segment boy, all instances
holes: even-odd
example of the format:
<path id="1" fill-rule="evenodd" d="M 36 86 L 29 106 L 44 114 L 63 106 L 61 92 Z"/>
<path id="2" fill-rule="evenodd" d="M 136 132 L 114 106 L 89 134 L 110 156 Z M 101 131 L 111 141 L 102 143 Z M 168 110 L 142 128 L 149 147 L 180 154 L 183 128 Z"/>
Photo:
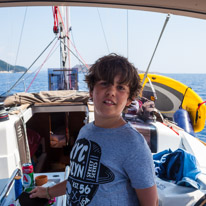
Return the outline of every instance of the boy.
<path id="1" fill-rule="evenodd" d="M 95 121 L 86 125 L 81 129 L 76 142 L 70 154 L 70 172 L 68 180 L 47 190 L 47 195 L 52 197 L 62 194 L 66 184 L 67 201 L 67 205 L 77 205 L 116 206 L 114 205 L 127 206 L 137 205 L 146 206 L 153 206 L 158 205 L 158 200 L 157 191 L 154 179 L 154 173 L 152 156 L 148 146 L 144 138 L 123 119 L 121 114 L 124 109 L 129 106 L 132 101 L 139 93 L 141 88 L 139 76 L 134 66 L 125 58 L 114 54 L 112 54 L 101 58 L 91 67 L 85 81 L 87 82 L 91 97 L 94 103 L 94 111 Z M 32 191 L 32 197 L 40 196 L 40 188 Z M 46 193 L 42 188 L 42 195 Z"/>

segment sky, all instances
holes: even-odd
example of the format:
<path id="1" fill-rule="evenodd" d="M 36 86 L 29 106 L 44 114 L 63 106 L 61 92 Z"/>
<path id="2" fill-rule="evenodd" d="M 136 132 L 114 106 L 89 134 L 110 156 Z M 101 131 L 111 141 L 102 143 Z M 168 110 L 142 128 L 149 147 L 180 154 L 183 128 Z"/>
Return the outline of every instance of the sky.
<path id="1" fill-rule="evenodd" d="M 167 14 L 158 13 L 133 10 L 113 9 L 104 8 L 70 7 L 70 13 L 69 17 L 72 30 L 70 33 L 70 39 L 72 43 L 76 48 L 81 56 L 83 61 L 89 64 L 93 64 L 99 57 L 113 52 L 124 56 L 139 69 L 145 71 L 150 61 L 166 18 Z M 15 8 L 0 8 L 0 59 L 10 64 L 23 66 L 28 68 L 55 36 L 53 29 L 54 20 L 53 18 L 52 7 L 17 7 Z M 205 73 L 206 69 L 206 21 L 198 19 L 186 17 L 171 15 L 160 42 L 150 67 L 150 72 L 171 73 Z M 49 68 L 60 68 L 60 60 L 59 47 L 57 47 L 48 60 L 42 67 L 42 71 L 46 71 Z M 51 48 L 33 65 L 32 70 L 38 68 L 45 60 Z M 80 63 L 71 53 L 71 67 Z M 70 44 L 70 49 L 76 54 L 74 47 Z"/>

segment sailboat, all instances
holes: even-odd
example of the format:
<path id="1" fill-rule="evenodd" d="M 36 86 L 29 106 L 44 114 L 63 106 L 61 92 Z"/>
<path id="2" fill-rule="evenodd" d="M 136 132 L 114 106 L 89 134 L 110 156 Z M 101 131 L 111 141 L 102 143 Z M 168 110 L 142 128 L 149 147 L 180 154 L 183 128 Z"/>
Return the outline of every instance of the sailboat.
<path id="1" fill-rule="evenodd" d="M 1 137 L 0 154 L 0 163 L 1 167 L 0 174 L 0 205 L 7 205 L 10 201 L 15 199 L 13 186 L 14 178 L 16 175 L 22 172 L 22 164 L 33 161 L 35 175 L 44 174 L 48 176 L 48 183 L 55 184 L 67 178 L 69 173 L 69 153 L 82 126 L 94 120 L 94 109 L 87 92 L 80 92 L 76 90 L 63 90 L 66 89 L 71 89 L 71 84 L 67 82 L 67 76 L 71 76 L 72 72 L 66 69 L 65 60 L 65 42 L 61 42 L 62 62 L 61 70 L 65 76 L 60 81 L 60 90 L 45 92 L 41 92 L 36 94 L 26 93 L 15 94 L 12 96 L 6 97 L 1 105 L 1 112 L 0 133 Z M 198 168 L 200 168 L 201 173 L 195 181 L 198 187 L 187 187 L 182 185 L 178 185 L 173 182 L 164 180 L 158 177 L 156 179 L 158 190 L 160 205 L 205 205 L 206 175 L 206 164 L 205 160 L 206 152 L 206 148 L 205 143 L 201 142 L 198 138 L 194 137 L 194 133 L 202 130 L 205 126 L 206 112 L 205 102 L 192 90 L 186 86 L 172 79 L 156 74 L 151 74 L 147 73 L 140 75 L 144 88 L 141 94 L 151 101 L 155 100 L 155 104 L 157 109 L 151 119 L 144 121 L 139 121 L 134 114 L 125 114 L 126 120 L 131 122 L 138 131 L 144 135 L 154 155 L 169 149 L 175 151 L 179 149 L 183 149 L 196 158 Z M 91 1 L 31 1 L 23 1 L 19 0 L 9 1 L 4 1 L 0 0 L 0 7 L 13 6 L 52 6 L 56 5 L 73 6 L 89 6 L 110 7 L 150 11 L 201 18 L 206 18 L 206 2 L 202 1 L 197 2 L 193 0 L 189 2 L 185 0 L 177 1 L 163 1 L 158 0 L 142 2 L 138 0 L 118 1 L 120 0 L 107 1 L 101 0 L 97 2 Z M 65 196 L 57 198 L 55 205 L 65 205 Z M 160 104 L 167 100 L 169 104 Z M 176 113 L 177 119 L 173 118 Z M 62 88 L 62 84 L 67 86 Z M 165 107 L 165 105 L 170 105 L 170 107 Z"/>

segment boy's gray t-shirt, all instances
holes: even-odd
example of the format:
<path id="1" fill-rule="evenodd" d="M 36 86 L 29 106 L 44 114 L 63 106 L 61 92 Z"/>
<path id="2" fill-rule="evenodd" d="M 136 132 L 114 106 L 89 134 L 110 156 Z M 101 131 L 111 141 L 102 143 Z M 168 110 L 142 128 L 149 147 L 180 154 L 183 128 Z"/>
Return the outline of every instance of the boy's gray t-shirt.
<path id="1" fill-rule="evenodd" d="M 152 155 L 148 146 L 143 136 L 141 135 L 128 123 L 118 128 L 106 129 L 95 126 L 94 123 L 89 123 L 81 129 L 77 140 L 70 154 L 70 172 L 67 184 L 67 205 L 77 205 L 116 206 L 128 206 L 139 205 L 135 190 L 132 188 L 140 189 L 152 187 L 155 184 L 154 179 L 154 173 Z"/>

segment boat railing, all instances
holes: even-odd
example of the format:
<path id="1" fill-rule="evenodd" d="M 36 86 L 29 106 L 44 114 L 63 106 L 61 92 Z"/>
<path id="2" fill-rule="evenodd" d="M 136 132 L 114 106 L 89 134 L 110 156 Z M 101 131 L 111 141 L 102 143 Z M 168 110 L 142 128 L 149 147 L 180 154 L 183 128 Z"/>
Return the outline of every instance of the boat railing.
<path id="1" fill-rule="evenodd" d="M 15 176 L 20 175 L 21 175 L 21 171 L 18 167 L 17 170 L 16 168 L 12 175 L 8 181 L 8 182 L 2 191 L 0 195 L 0 206 L 3 206 L 3 204 L 6 199 L 7 198 L 12 187 L 14 182 Z"/>

